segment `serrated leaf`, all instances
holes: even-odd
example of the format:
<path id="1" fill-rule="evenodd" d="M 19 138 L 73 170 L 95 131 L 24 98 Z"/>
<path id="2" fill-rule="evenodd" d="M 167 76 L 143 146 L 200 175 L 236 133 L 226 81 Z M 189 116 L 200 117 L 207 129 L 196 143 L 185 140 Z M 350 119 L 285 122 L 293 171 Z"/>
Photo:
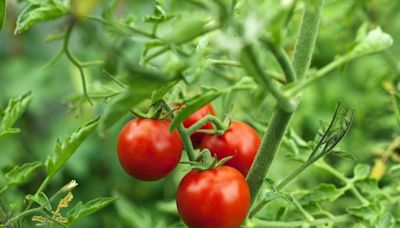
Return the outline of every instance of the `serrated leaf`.
<path id="1" fill-rule="evenodd" d="M 395 223 L 395 220 L 392 214 L 387 212 L 379 216 L 379 217 L 375 225 L 375 228 L 390 228 L 394 227 Z"/>
<path id="2" fill-rule="evenodd" d="M 47 203 L 49 200 L 47 196 L 42 192 L 37 193 L 39 194 L 34 195 L 30 195 L 30 194 L 25 196 L 25 197 L 28 201 L 32 201 L 37 203 L 37 204 L 41 206 L 45 205 L 44 207 L 47 211 L 51 211 L 52 209 L 51 203 Z"/>
<path id="3" fill-rule="evenodd" d="M 19 129 L 13 127 L 14 124 L 20 117 L 23 114 L 30 103 L 32 99 L 32 92 L 28 92 L 19 97 L 14 99 L 10 99 L 6 108 L 0 121 L 0 137 L 4 136 L 8 134 L 18 133 Z"/>
<path id="4" fill-rule="evenodd" d="M 6 0 L 0 0 L 0 30 L 1 30 L 5 20 L 6 8 Z"/>
<path id="5" fill-rule="evenodd" d="M 346 209 L 349 213 L 366 221 L 371 222 L 375 220 L 378 216 L 380 214 L 380 210 L 378 206 L 374 204 L 371 204 L 367 206 L 360 206 L 348 208 Z"/>
<path id="6" fill-rule="evenodd" d="M 88 135 L 94 131 L 101 118 L 97 117 L 79 128 L 73 133 L 69 136 L 63 138 L 59 138 L 56 143 L 55 149 L 53 155 L 48 157 L 45 164 L 49 178 L 53 177 L 61 168 L 77 149 L 81 144 L 88 136 Z"/>
<path id="7" fill-rule="evenodd" d="M 389 173 L 389 174 L 398 177 L 396 176 L 400 176 L 400 165 L 395 165 L 391 167 L 390 166 Z"/>
<path id="8" fill-rule="evenodd" d="M 355 181 L 355 185 L 360 191 L 371 199 L 378 200 L 380 199 L 380 196 L 383 196 L 383 193 L 379 187 L 377 181 L 374 179 L 369 178 L 367 179 L 360 180 L 356 182 Z"/>
<path id="9" fill-rule="evenodd" d="M 118 199 L 118 197 L 114 196 L 112 197 L 104 197 L 98 198 L 91 200 L 84 204 L 82 202 L 78 202 L 72 209 L 68 211 L 67 215 L 69 224 L 93 213 L 107 206 L 112 203 Z"/>
<path id="10" fill-rule="evenodd" d="M 19 14 L 15 31 L 16 34 L 19 34 L 27 30 L 38 23 L 43 21 L 52 20 L 58 18 L 67 14 L 70 12 L 69 1 L 57 1 L 44 1 L 37 4 L 30 4 Z"/>
<path id="11" fill-rule="evenodd" d="M 172 121 L 170 128 L 171 132 L 178 127 L 179 123 L 180 124 L 188 117 L 192 114 L 199 109 L 212 101 L 221 95 L 222 93 L 221 91 L 213 90 L 208 90 L 208 91 L 198 96 L 196 96 L 186 101 L 185 105 L 178 113 Z"/>
<path id="12" fill-rule="evenodd" d="M 343 192 L 343 191 L 337 189 L 335 185 L 323 183 L 318 186 L 302 197 L 301 201 L 311 202 L 315 202 L 324 201 L 326 200 L 331 202 L 335 200 L 344 193 Z"/>
<path id="13" fill-rule="evenodd" d="M 391 36 L 390 35 L 385 33 L 379 27 L 373 30 L 372 30 L 351 50 L 350 54 L 352 58 L 360 57 L 361 56 L 370 54 L 384 50 L 389 47 L 393 44 L 393 40 Z"/>
<path id="14" fill-rule="evenodd" d="M 358 180 L 364 179 L 368 177 L 370 172 L 371 168 L 369 165 L 363 164 L 357 164 L 357 165 L 354 170 L 354 174 L 353 179 Z"/>
<path id="15" fill-rule="evenodd" d="M 209 29 L 210 20 L 204 17 L 182 17 L 182 18 L 176 21 L 171 27 L 175 28 L 174 29 L 168 32 L 170 33 L 165 35 L 164 40 L 169 43 L 177 44 L 178 45 L 184 43 L 193 39 L 199 36 L 205 32 Z"/>
<path id="16" fill-rule="evenodd" d="M 29 180 L 32 176 L 36 169 L 42 166 L 42 162 L 38 161 L 37 162 L 27 163 L 20 166 L 16 166 L 14 167 L 4 175 L 7 181 L 7 185 L 12 186 L 14 186 L 22 184 Z"/>

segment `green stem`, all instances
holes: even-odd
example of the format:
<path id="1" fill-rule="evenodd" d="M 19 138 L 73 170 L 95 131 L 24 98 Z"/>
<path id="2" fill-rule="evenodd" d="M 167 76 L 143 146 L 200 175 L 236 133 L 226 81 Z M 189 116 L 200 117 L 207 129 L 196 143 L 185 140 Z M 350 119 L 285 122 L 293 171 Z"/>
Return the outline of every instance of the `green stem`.
<path id="1" fill-rule="evenodd" d="M 44 190 L 47 186 L 51 179 L 48 175 L 43 182 L 41 184 L 34 195 L 35 196 L 39 194 L 39 193 L 44 191 Z M 30 201 L 26 209 L 25 210 L 25 211 L 29 210 L 33 203 L 33 201 Z"/>
<path id="2" fill-rule="evenodd" d="M 247 177 L 253 203 L 263 183 L 264 179 L 267 175 L 273 160 L 281 142 L 288 125 L 292 116 L 292 112 L 287 112 L 277 107 L 270 121 L 253 164 Z M 295 49 L 296 56 L 293 63 L 297 77 L 301 78 L 305 76 L 310 65 L 312 54 L 316 40 L 316 36 L 319 26 L 319 22 L 322 11 L 324 0 L 313 0 L 311 4 L 306 3 L 298 39 Z"/>
<path id="3" fill-rule="evenodd" d="M 294 198 L 293 199 L 294 205 L 295 205 L 300 212 L 301 212 L 308 222 L 310 222 L 314 221 L 314 217 L 305 210 L 298 201 Z"/>
<path id="4" fill-rule="evenodd" d="M 185 150 L 190 161 L 194 161 L 195 159 L 195 155 L 194 150 L 190 137 L 190 135 L 187 130 L 183 125 L 183 123 L 180 123 L 177 128 L 179 134 L 183 144 Z M 163 100 L 162 101 L 162 102 L 166 111 L 169 113 L 172 113 L 172 110 L 168 103 Z M 173 114 L 171 116 L 173 119 Z"/>
<path id="5" fill-rule="evenodd" d="M 309 68 L 317 37 L 320 21 L 320 17 L 322 12 L 324 0 L 305 0 L 305 8 L 302 17 L 301 21 L 301 25 L 295 47 L 294 52 L 294 56 L 293 65 L 295 69 L 297 77 L 301 79 L 305 77 Z"/>
<path id="6" fill-rule="evenodd" d="M 292 115 L 292 113 L 288 113 L 278 108 L 273 114 L 263 138 L 261 144 L 254 161 L 252 166 L 248 174 L 247 179 L 250 188 L 251 198 L 253 203 L 263 183 L 264 179 L 267 175 L 283 137 L 288 125 Z"/>
<path id="7" fill-rule="evenodd" d="M 89 95 L 88 94 L 87 89 L 85 76 L 84 72 L 83 67 L 79 61 L 79 60 L 74 57 L 76 56 L 73 56 L 68 47 L 72 31 L 75 24 L 75 19 L 71 19 L 73 20 L 70 24 L 66 33 L 65 36 L 63 47 L 64 52 L 72 63 L 74 65 L 78 68 L 80 75 L 82 83 L 84 95 L 87 99 L 91 105 L 93 104 Z"/>
<path id="8" fill-rule="evenodd" d="M 51 198 L 39 207 L 23 211 L 23 212 L 11 218 L 6 222 L 5 226 L 7 227 L 12 223 L 15 221 L 28 215 L 41 212 L 42 210 L 62 193 L 64 192 L 62 187 L 62 189 L 58 190 Z M 45 188 L 43 183 L 45 183 L 48 179 L 47 177 L 40 187 L 35 195 L 39 192 Z"/>
<path id="9" fill-rule="evenodd" d="M 335 224 L 339 223 L 343 223 L 352 221 L 352 217 L 349 215 L 338 215 L 340 216 L 335 216 L 331 218 L 324 218 L 316 219 L 310 222 L 304 221 L 305 220 L 293 221 L 267 221 L 258 219 L 254 219 L 254 222 L 257 226 L 262 227 L 301 227 L 304 225 L 315 226 L 327 224 L 331 223 Z"/>
<path id="10" fill-rule="evenodd" d="M 293 82 L 297 80 L 296 74 L 292 64 L 289 58 L 284 50 L 281 46 L 277 46 L 275 45 L 270 41 L 266 39 L 262 39 L 270 49 L 280 65 L 285 75 L 287 82 Z"/>
<path id="11" fill-rule="evenodd" d="M 278 191 L 281 190 L 295 178 L 307 168 L 310 164 L 307 162 L 305 163 L 304 163 L 297 169 L 293 172 L 287 177 L 279 184 L 278 183 L 277 187 L 276 187 Z"/>
<path id="12" fill-rule="evenodd" d="M 284 92 L 271 78 L 266 75 L 261 66 L 257 57 L 253 46 L 249 45 L 243 47 L 241 53 L 241 61 L 243 66 L 248 74 L 254 77 L 258 83 L 261 83 L 264 87 L 268 89 L 277 101 L 279 108 L 288 112 L 293 112 L 297 106 L 295 102 L 287 96 Z"/>
<path id="13" fill-rule="evenodd" d="M 186 130 L 189 135 L 193 134 L 195 132 L 203 126 L 208 122 L 210 122 L 214 124 L 216 128 L 217 132 L 222 133 L 227 129 L 227 125 L 226 127 L 216 116 L 211 115 L 207 115 L 198 121 L 189 128 Z"/>
<path id="14" fill-rule="evenodd" d="M 400 108 L 398 103 L 397 102 L 396 98 L 396 94 L 391 94 L 392 101 L 392 105 L 394 110 L 395 116 L 398 124 L 400 127 Z"/>

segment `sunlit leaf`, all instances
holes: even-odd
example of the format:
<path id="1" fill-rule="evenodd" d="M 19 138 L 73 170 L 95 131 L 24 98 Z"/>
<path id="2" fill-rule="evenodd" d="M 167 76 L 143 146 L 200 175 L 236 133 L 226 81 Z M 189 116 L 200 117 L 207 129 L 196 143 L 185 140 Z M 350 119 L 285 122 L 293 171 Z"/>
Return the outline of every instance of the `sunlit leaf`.
<path id="1" fill-rule="evenodd" d="M 321 184 L 302 197 L 301 201 L 314 202 L 324 201 L 326 200 L 331 202 L 335 200 L 344 193 L 342 192 L 344 191 L 339 190 L 332 184 L 327 184 L 323 183 L 325 184 Z"/>
<path id="2" fill-rule="evenodd" d="M 393 40 L 391 36 L 390 35 L 385 33 L 379 27 L 373 30 L 372 30 L 351 50 L 350 55 L 354 58 L 370 54 L 384 50 L 389 47 L 393 44 Z"/>
<path id="3" fill-rule="evenodd" d="M 354 177 L 352 177 L 356 180 L 359 180 L 367 178 L 370 172 L 371 168 L 369 165 L 363 164 L 357 164 L 357 165 L 354 170 Z"/>

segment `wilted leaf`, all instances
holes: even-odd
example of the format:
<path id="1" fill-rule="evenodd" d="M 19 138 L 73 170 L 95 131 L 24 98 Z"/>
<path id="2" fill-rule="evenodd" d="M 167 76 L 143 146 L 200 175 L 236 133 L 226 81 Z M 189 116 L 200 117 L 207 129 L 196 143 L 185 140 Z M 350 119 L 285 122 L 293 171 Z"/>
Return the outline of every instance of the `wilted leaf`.
<path id="1" fill-rule="evenodd" d="M 5 174 L 5 177 L 9 186 L 13 186 L 22 184 L 29 180 L 32 176 L 36 169 L 42 166 L 42 162 L 38 161 L 37 162 L 27 163 L 20 166 L 16 166 L 9 171 Z"/>
<path id="2" fill-rule="evenodd" d="M 53 155 L 48 157 L 45 164 L 47 169 L 48 176 L 50 177 L 54 176 L 72 155 L 77 149 L 80 145 L 87 137 L 94 130 L 98 124 L 100 119 L 101 118 L 97 117 L 76 130 L 71 136 L 64 137 L 57 140 L 55 150 Z"/>
<path id="3" fill-rule="evenodd" d="M 107 206 L 117 200 L 119 198 L 114 196 L 115 197 L 106 197 L 98 198 L 91 200 L 84 204 L 82 202 L 78 202 L 67 214 L 68 219 L 68 223 L 71 223 L 91 214 Z"/>

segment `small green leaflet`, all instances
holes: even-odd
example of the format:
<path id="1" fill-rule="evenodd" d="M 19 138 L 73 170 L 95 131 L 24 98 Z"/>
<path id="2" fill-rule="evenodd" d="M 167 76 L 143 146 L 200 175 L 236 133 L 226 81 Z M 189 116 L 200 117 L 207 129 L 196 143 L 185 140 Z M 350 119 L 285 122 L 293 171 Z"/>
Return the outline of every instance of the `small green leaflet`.
<path id="1" fill-rule="evenodd" d="M 180 110 L 173 120 L 170 127 L 170 131 L 172 131 L 177 128 L 179 124 L 180 124 L 188 117 L 197 110 L 209 103 L 218 97 L 223 94 L 223 92 L 216 90 L 208 90 L 208 91 L 198 96 L 196 96 L 186 102 L 184 107 Z"/>
<path id="2" fill-rule="evenodd" d="M 25 111 L 32 99 L 32 95 L 31 92 L 28 92 L 19 97 L 14 99 L 10 99 L 6 108 L 0 120 L 0 138 L 8 134 L 14 134 L 19 132 L 20 130 L 17 128 L 13 128 L 14 123 L 16 122 Z"/>
<path id="3" fill-rule="evenodd" d="M 69 13 L 70 9 L 69 1 L 52 0 L 52 1 L 47 0 L 42 2 L 36 2 L 32 4 L 27 5 L 25 9 L 19 14 L 15 31 L 16 34 L 19 34 L 27 30 L 38 23 L 44 21 L 56 19 Z"/>
<path id="4" fill-rule="evenodd" d="M 53 177 L 61 168 L 77 149 L 80 145 L 87 137 L 96 127 L 100 120 L 99 116 L 76 130 L 72 135 L 62 138 L 58 138 L 56 145 L 55 150 L 53 155 L 48 157 L 45 164 L 49 178 Z"/>
<path id="5" fill-rule="evenodd" d="M 302 201 L 312 202 L 316 202 L 323 201 L 327 200 L 331 202 L 335 200 L 345 192 L 342 191 L 337 189 L 334 184 L 329 184 L 323 183 L 318 186 L 308 193 L 302 197 Z"/>
<path id="6" fill-rule="evenodd" d="M 353 179 L 357 180 L 361 180 L 367 178 L 369 176 L 370 170 L 371 169 L 369 165 L 363 164 L 357 164 L 357 165 L 354 170 L 354 175 Z"/>
<path id="7" fill-rule="evenodd" d="M 49 199 L 48 198 L 43 192 L 39 192 L 38 194 L 34 195 L 30 195 L 30 194 L 25 197 L 28 201 L 32 201 L 35 202 L 41 206 L 45 206 L 44 207 L 47 211 L 51 211 L 52 209 L 51 203 L 48 203 Z"/>
<path id="8" fill-rule="evenodd" d="M 356 37 L 361 41 L 350 51 L 349 56 L 350 54 L 351 58 L 355 58 L 370 54 L 384 50 L 391 46 L 393 44 L 393 40 L 391 36 L 390 35 L 385 33 L 379 27 L 373 30 L 371 30 L 362 40 L 360 37 Z"/>
<path id="9" fill-rule="evenodd" d="M 210 22 L 210 20 L 203 17 L 195 17 L 191 16 L 189 17 L 183 17 L 175 22 L 173 25 L 173 30 L 169 31 L 169 33 L 165 35 L 164 40 L 165 40 L 169 43 L 177 44 L 178 45 L 189 41 L 205 33 L 212 28 L 209 26 Z"/>
<path id="10" fill-rule="evenodd" d="M 107 206 L 112 203 L 118 199 L 118 197 L 114 196 L 112 197 L 104 197 L 98 198 L 91 200 L 84 204 L 81 201 L 76 204 L 67 214 L 68 219 L 68 223 L 71 223 L 91 214 Z"/>
<path id="11" fill-rule="evenodd" d="M 6 173 L 5 172 L 5 177 L 7 181 L 7 185 L 12 186 L 14 186 L 22 184 L 29 180 L 32 176 L 32 175 L 36 170 L 38 167 L 42 166 L 42 162 L 38 161 L 37 162 L 27 163 L 20 166 L 16 166 Z"/>
<path id="12" fill-rule="evenodd" d="M 363 206 L 359 206 L 353 207 L 346 209 L 349 213 L 355 216 L 363 219 L 370 222 L 375 220 L 378 216 L 380 214 L 380 210 L 379 206 L 374 204 L 369 204 L 371 205 Z"/>
<path id="13" fill-rule="evenodd" d="M 1 30 L 5 20 L 6 10 L 6 0 L 0 0 L 0 30 Z"/>

